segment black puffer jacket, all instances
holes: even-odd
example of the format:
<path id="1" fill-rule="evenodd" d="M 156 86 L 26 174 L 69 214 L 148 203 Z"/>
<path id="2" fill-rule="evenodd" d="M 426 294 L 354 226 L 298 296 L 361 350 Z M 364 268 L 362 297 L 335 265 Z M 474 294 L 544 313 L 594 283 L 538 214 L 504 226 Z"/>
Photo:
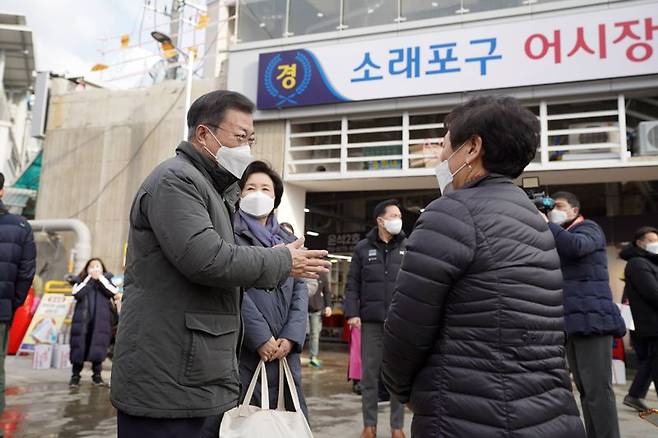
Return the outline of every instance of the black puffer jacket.
<path id="1" fill-rule="evenodd" d="M 0 200 L 0 323 L 10 323 L 17 308 L 22 305 L 26 298 L 35 275 L 36 255 L 36 249 L 31 228 L 28 222 L 22 217 L 9 213 Z"/>
<path id="2" fill-rule="evenodd" d="M 450 437 L 579 438 L 585 436 L 565 366 L 564 333 L 560 264 L 553 237 L 544 220 L 523 192 L 507 177 L 493 175 L 485 177 L 431 203 L 421 216 L 409 240 L 385 326 L 383 370 L 384 380 L 393 395 L 403 402 L 410 401 L 414 412 L 412 435 L 416 437 Z"/>
<path id="3" fill-rule="evenodd" d="M 110 308 L 112 299 L 118 291 L 111 281 L 113 275 L 107 271 L 102 280 L 95 280 L 90 277 L 82 279 L 76 276 L 75 285 L 73 291 L 76 302 L 71 328 L 71 346 L 70 359 L 73 364 L 82 364 L 86 361 L 97 362 L 103 362 L 107 355 L 112 336 L 112 314 Z"/>
<path id="4" fill-rule="evenodd" d="M 378 228 L 373 228 L 364 239 L 359 242 L 355 249 L 350 266 L 345 301 L 345 318 L 360 317 L 363 322 L 383 323 L 390 305 L 395 283 L 405 249 L 406 238 L 403 232 L 395 236 L 386 244 L 379 238 Z"/>
<path id="5" fill-rule="evenodd" d="M 624 295 L 628 298 L 635 326 L 635 335 L 642 337 L 658 337 L 658 254 L 653 254 L 643 249 L 632 245 L 623 249 L 620 256 L 628 262 L 625 268 L 625 282 Z"/>

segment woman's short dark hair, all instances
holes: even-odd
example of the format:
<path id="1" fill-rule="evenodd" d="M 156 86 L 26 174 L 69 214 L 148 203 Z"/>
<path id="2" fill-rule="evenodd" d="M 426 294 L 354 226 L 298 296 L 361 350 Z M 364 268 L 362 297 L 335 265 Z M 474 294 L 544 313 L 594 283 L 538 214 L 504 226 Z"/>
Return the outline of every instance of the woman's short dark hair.
<path id="1" fill-rule="evenodd" d="M 90 265 L 93 261 L 97 261 L 101 264 L 102 268 L 104 274 L 108 272 L 104 263 L 101 258 L 94 257 L 90 259 L 89 259 L 82 270 L 81 271 L 78 276 L 79 277 L 79 281 L 84 281 L 84 280 L 88 274 L 88 269 Z"/>
<path id="2" fill-rule="evenodd" d="M 216 90 L 200 97 L 193 102 L 188 111 L 187 116 L 187 123 L 189 130 L 189 139 L 194 138 L 195 132 L 198 125 L 215 125 L 222 121 L 227 110 L 237 110 L 245 113 L 252 114 L 254 110 L 254 105 L 249 98 L 239 93 L 226 90 Z"/>
<path id="3" fill-rule="evenodd" d="M 373 216 L 375 221 L 380 217 L 386 214 L 386 209 L 390 206 L 396 206 L 401 210 L 400 204 L 398 200 L 394 199 L 389 199 L 381 202 L 376 205 L 373 212 Z"/>
<path id="4" fill-rule="evenodd" d="M 581 204 L 577 196 L 570 192 L 564 191 L 560 191 L 553 194 L 552 198 L 556 200 L 559 199 L 563 199 L 567 201 L 571 207 L 581 209 Z"/>
<path id="5" fill-rule="evenodd" d="M 638 229 L 635 233 L 635 238 L 632 245 L 636 245 L 637 240 L 643 240 L 646 235 L 650 233 L 654 233 L 658 235 L 658 229 L 654 227 L 648 226 L 643 226 Z"/>
<path id="6" fill-rule="evenodd" d="M 450 131 L 450 140 L 454 150 L 463 143 L 476 136 L 481 138 L 484 151 L 483 164 L 488 172 L 500 174 L 515 178 L 519 176 L 525 168 L 534 158 L 540 142 L 540 125 L 536 116 L 521 105 L 515 98 L 504 96 L 484 96 L 477 97 L 454 109 L 445 119 L 445 128 Z"/>
<path id="7" fill-rule="evenodd" d="M 280 205 L 284 189 L 283 186 L 283 181 L 276 171 L 272 169 L 270 165 L 262 161 L 254 161 L 248 166 L 239 182 L 239 188 L 243 190 L 250 176 L 256 173 L 263 173 L 270 177 L 273 183 L 273 187 L 275 196 L 274 201 L 274 208 L 276 208 Z"/>

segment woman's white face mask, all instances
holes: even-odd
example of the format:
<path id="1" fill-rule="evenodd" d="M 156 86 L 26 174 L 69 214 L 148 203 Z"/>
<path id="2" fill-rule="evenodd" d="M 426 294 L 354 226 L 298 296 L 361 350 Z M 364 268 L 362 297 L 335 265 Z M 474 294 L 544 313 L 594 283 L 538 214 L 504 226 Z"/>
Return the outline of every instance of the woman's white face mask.
<path id="1" fill-rule="evenodd" d="M 240 209 L 246 213 L 257 218 L 262 218 L 267 216 L 274 210 L 274 199 L 261 191 L 252 191 L 240 199 Z"/>
<path id="2" fill-rule="evenodd" d="M 449 167 L 449 160 L 465 145 L 463 144 L 456 149 L 451 154 L 447 159 L 443 161 L 437 166 L 435 170 L 440 190 L 442 195 L 444 195 L 452 190 L 452 184 L 454 176 L 458 174 L 462 169 L 468 165 L 468 163 L 465 163 L 461 166 L 453 173 L 451 171 Z"/>

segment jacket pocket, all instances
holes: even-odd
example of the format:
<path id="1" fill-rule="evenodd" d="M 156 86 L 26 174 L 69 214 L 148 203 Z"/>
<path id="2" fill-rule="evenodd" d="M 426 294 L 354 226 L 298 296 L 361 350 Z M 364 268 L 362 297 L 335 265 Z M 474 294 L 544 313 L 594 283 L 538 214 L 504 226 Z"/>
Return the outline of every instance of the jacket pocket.
<path id="1" fill-rule="evenodd" d="M 239 316 L 231 314 L 196 313 L 185 312 L 185 324 L 187 331 L 187 347 L 183 353 L 182 364 L 179 376 L 179 383 L 186 386 L 200 386 L 218 384 L 231 384 L 238 385 L 238 375 L 236 349 L 239 324 Z"/>

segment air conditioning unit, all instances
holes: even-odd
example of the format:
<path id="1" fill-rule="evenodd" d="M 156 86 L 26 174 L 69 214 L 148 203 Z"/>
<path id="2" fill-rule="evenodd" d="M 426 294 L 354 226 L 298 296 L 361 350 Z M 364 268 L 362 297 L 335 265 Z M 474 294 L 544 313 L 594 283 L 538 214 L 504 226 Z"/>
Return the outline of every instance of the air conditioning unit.
<path id="1" fill-rule="evenodd" d="M 643 156 L 648 155 L 658 155 L 658 120 L 656 121 L 647 121 L 639 123 L 637 133 L 637 155 Z"/>
<path id="2" fill-rule="evenodd" d="M 595 144 L 610 143 L 618 145 L 620 141 L 619 131 L 617 122 L 590 122 L 588 123 L 578 123 L 569 125 L 569 129 L 579 129 L 588 130 L 591 132 L 586 132 L 569 134 L 569 140 L 568 144 L 573 145 L 580 145 Z"/>

